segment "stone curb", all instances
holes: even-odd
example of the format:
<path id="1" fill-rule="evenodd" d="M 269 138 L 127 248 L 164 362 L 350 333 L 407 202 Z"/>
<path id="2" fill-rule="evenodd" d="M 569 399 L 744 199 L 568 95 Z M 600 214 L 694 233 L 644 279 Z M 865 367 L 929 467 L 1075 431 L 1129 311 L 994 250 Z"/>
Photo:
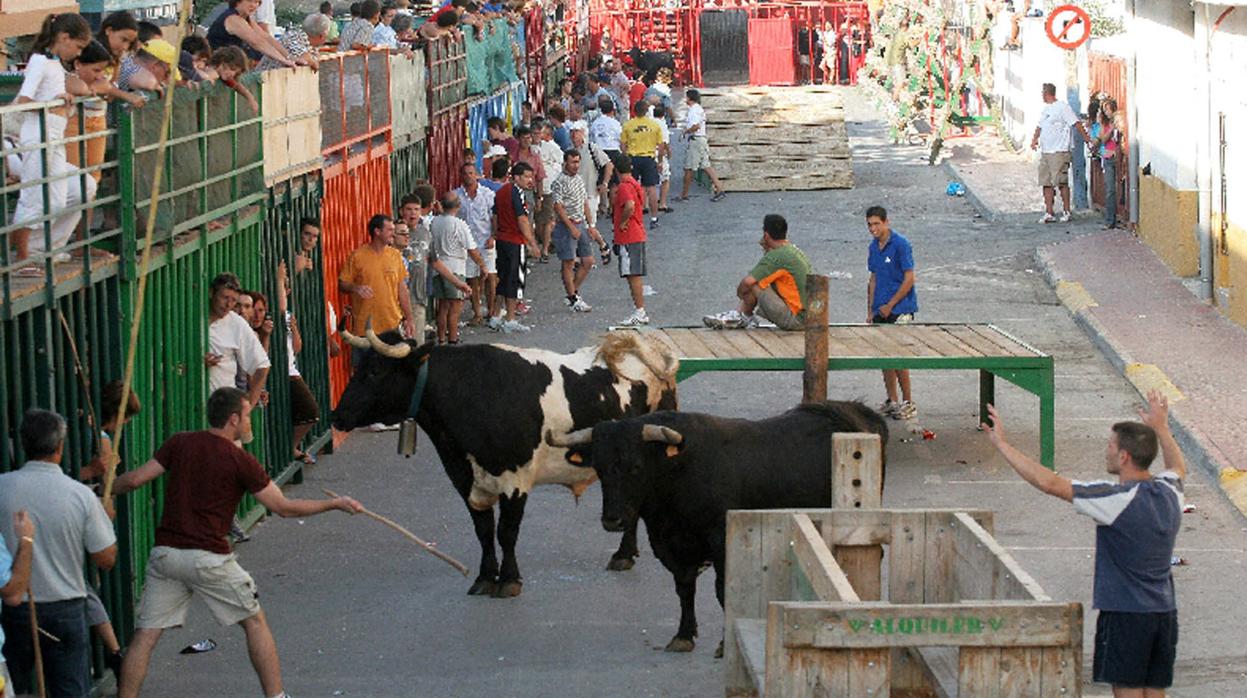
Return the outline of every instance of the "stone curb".
<path id="1" fill-rule="evenodd" d="M 1192 423 L 1185 419 L 1183 405 L 1179 402 L 1170 406 L 1171 424 L 1175 438 L 1188 460 L 1188 464 L 1199 468 L 1217 482 L 1217 488 L 1243 516 L 1247 518 L 1247 490 L 1239 478 L 1225 478 L 1222 473 L 1227 470 L 1238 472 L 1236 468 L 1214 444 Z M 1139 384 L 1128 375 L 1128 367 L 1138 365 L 1127 351 L 1107 330 L 1091 310 L 1096 304 L 1073 306 L 1063 297 L 1061 301 L 1076 322 L 1091 339 L 1099 352 L 1143 395 L 1144 391 Z M 1046 281 L 1054 290 L 1070 280 L 1063 277 L 1050 251 L 1054 244 L 1037 249 L 1035 255 Z"/>
<path id="2" fill-rule="evenodd" d="M 1043 214 L 1042 210 L 1012 213 L 1004 213 L 986 204 L 977 194 L 974 189 L 962 175 L 956 164 L 950 159 L 945 158 L 941 161 L 940 165 L 950 179 L 961 183 L 965 189 L 965 197 L 981 217 L 988 222 L 999 223 L 1037 223 L 1037 217 Z M 1100 213 L 1092 209 L 1079 209 L 1072 212 L 1073 220 L 1091 220 L 1099 217 Z"/>

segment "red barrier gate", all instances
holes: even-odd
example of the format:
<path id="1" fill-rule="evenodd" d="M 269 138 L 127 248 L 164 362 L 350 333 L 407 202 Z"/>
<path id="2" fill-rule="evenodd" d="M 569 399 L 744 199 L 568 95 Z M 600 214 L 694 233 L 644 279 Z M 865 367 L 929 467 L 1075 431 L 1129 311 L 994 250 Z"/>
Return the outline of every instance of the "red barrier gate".
<path id="1" fill-rule="evenodd" d="M 433 116 L 428 143 L 430 182 L 439 194 L 460 185 L 460 176 L 458 171 L 465 159 L 464 150 L 467 146 L 468 106 L 464 103 Z"/>
<path id="2" fill-rule="evenodd" d="M 378 212 L 393 216 L 391 196 L 391 172 L 389 158 L 381 155 L 325 180 L 321 211 L 323 264 L 325 295 L 341 319 L 350 303 L 350 297 L 340 294 L 337 289 L 338 275 L 351 252 L 367 241 L 367 220 Z M 334 406 L 348 383 L 351 372 L 348 346 L 344 352 L 329 359 L 330 388 L 331 398 Z"/>
<path id="3" fill-rule="evenodd" d="M 525 16 L 525 46 L 527 73 L 526 77 L 529 97 L 534 113 L 543 112 L 545 87 L 544 83 L 545 59 L 545 17 L 544 12 L 539 5 Z"/>
<path id="4" fill-rule="evenodd" d="M 792 85 L 796 83 L 796 61 L 795 40 L 792 23 L 788 18 L 750 18 L 748 22 L 749 70 L 749 84 L 754 85 Z"/>

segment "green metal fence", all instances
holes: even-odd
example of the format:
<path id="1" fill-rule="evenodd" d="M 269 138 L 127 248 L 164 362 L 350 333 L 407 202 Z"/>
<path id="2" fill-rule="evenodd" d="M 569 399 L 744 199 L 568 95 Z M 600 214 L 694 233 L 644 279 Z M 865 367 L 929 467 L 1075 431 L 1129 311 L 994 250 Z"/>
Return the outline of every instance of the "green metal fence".
<path id="1" fill-rule="evenodd" d="M 396 150 L 390 154 L 393 205 L 393 209 L 396 213 L 399 209 L 399 203 L 402 197 L 412 192 L 418 182 L 423 181 L 427 182 L 429 174 L 428 165 L 427 145 L 425 140 L 419 140 L 405 147 Z"/>

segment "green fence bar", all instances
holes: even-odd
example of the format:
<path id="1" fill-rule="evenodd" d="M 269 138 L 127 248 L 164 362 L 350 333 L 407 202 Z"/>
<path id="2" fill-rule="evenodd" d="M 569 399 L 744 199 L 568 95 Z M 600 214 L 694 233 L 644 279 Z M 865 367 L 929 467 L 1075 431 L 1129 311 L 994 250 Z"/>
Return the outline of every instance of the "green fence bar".
<path id="1" fill-rule="evenodd" d="M 396 150 L 390 155 L 392 187 L 393 207 L 394 212 L 399 212 L 399 203 L 402 197 L 412 192 L 418 181 L 428 181 L 429 171 L 429 166 L 426 141 L 420 140 L 405 147 Z"/>

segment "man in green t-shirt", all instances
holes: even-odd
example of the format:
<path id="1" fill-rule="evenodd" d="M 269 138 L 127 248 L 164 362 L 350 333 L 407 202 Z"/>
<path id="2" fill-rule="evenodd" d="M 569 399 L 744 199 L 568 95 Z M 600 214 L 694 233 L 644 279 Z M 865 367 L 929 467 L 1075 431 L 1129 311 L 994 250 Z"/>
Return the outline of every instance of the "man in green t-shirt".
<path id="1" fill-rule="evenodd" d="M 738 285 L 736 293 L 740 301 L 739 308 L 715 315 L 706 316 L 702 319 L 706 326 L 717 329 L 735 329 L 756 327 L 759 323 L 757 314 L 784 330 L 803 330 L 805 319 L 805 283 L 811 267 L 807 256 L 787 239 L 787 222 L 780 214 L 767 214 L 763 221 L 763 233 L 760 244 L 764 251 L 762 259 Z"/>

